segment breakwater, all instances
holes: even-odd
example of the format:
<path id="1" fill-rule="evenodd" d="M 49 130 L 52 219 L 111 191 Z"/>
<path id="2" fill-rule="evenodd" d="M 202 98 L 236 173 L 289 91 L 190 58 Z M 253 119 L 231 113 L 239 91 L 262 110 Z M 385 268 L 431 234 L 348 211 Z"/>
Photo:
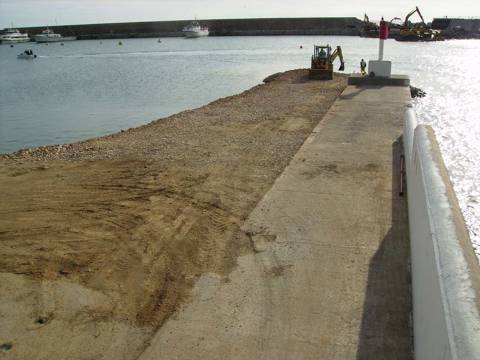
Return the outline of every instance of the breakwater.
<path id="1" fill-rule="evenodd" d="M 52 146 L 22 151 L 16 155 L 0 156 L 0 188 L 10 190 L 1 192 L 2 214 L 0 221 L 0 266 L 0 303 L 2 307 L 2 325 L 0 329 L 0 347 L 9 359 L 36 359 L 83 358 L 111 360 L 136 360 L 166 319 L 185 303 L 190 304 L 190 289 L 200 274 L 227 274 L 235 268 L 238 255 L 250 252 L 251 242 L 240 226 L 286 166 L 346 85 L 346 78 L 340 75 L 330 82 L 309 82 L 305 69 L 284 74 L 264 86 L 258 86 L 237 96 L 221 99 L 199 109 L 184 112 L 151 124 L 112 135 L 69 145 Z M 230 343 L 203 356 L 205 347 L 216 333 L 208 332 L 196 355 L 189 358 L 225 359 L 229 357 Z M 191 327 L 189 336 L 176 338 L 176 343 L 196 339 L 200 325 Z M 227 337 L 238 328 L 216 321 Z M 166 347 L 155 358 L 174 358 L 175 354 Z M 249 297 L 238 296 L 235 300 L 251 299 L 262 292 L 253 291 Z M 196 347 L 186 346 L 182 352 L 188 357 Z M 230 341 L 243 339 L 242 334 L 233 334 Z M 238 308 L 234 303 L 220 316 Z M 258 328 L 245 327 L 246 332 L 254 334 Z M 253 318 L 269 320 L 268 314 L 257 316 Z M 282 279 L 272 272 L 268 279 Z M 248 347 L 240 347 L 236 354 L 242 354 Z M 249 281 L 242 290 L 250 291 Z M 253 334 L 250 339 L 261 345 Z M 280 267 L 272 270 L 280 273 L 284 270 Z M 230 316 L 232 324 L 238 317 Z M 41 338 L 42 346 L 36 346 Z"/>
<path id="2" fill-rule="evenodd" d="M 432 22 L 432 28 L 435 30 L 440 30 L 444 38 L 455 38 L 459 39 L 466 38 L 480 38 L 480 19 L 473 19 L 451 18 L 435 18 Z"/>
<path id="3" fill-rule="evenodd" d="M 191 300 L 175 319 L 169 319 L 152 338 L 139 360 L 157 360 L 161 354 L 170 359 L 229 359 L 233 360 L 254 359 L 411 359 L 410 293 L 408 221 L 406 199 L 399 196 L 399 167 L 403 111 L 410 98 L 409 88 L 405 86 L 362 87 L 348 86 L 336 100 L 262 199 L 248 216 L 241 229 L 247 235 L 252 251 L 238 258 L 235 270 L 230 273 L 227 282 L 214 273 L 205 274 L 198 278 Z M 294 85 L 285 100 L 292 96 L 303 96 L 305 108 L 322 110 L 317 104 L 324 95 L 314 96 Z M 269 87 L 286 86 L 285 74 L 270 78 Z M 288 116 L 298 125 L 309 118 L 291 109 Z M 303 81 L 317 91 L 330 82 L 307 81 L 305 73 Z M 263 111 L 263 105 L 251 103 L 259 111 Z"/>
<path id="4" fill-rule="evenodd" d="M 268 18 L 246 19 L 225 19 L 199 20 L 201 24 L 209 27 L 211 36 L 245 36 L 268 35 L 359 35 L 363 22 L 355 17 L 332 17 L 330 18 Z M 127 38 L 166 37 L 182 36 L 182 28 L 191 22 L 184 20 L 177 21 L 165 21 L 143 22 L 70 25 L 54 26 L 50 28 L 64 35 L 73 35 L 80 39 L 104 39 Z M 46 28 L 42 27 L 27 27 L 20 29 L 30 35 L 35 35 Z"/>

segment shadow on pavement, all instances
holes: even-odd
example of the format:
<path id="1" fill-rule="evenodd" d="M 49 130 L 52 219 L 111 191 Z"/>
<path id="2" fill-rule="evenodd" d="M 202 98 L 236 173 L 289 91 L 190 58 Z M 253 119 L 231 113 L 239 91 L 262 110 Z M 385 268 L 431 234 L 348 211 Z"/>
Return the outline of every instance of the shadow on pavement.
<path id="1" fill-rule="evenodd" d="M 357 351 L 357 360 L 376 359 L 413 359 L 413 333 L 411 321 L 411 313 L 412 309 L 411 298 L 410 251 L 408 228 L 407 196 L 399 197 L 400 177 L 400 157 L 403 152 L 401 137 L 392 144 L 393 167 L 392 172 L 392 225 L 370 262 L 366 294 L 360 332 L 359 345 Z"/>

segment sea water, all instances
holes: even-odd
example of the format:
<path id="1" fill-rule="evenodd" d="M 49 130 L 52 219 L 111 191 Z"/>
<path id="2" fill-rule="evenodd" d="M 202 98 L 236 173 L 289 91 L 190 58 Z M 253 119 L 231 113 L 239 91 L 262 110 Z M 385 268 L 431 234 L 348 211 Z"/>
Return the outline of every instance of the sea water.
<path id="1" fill-rule="evenodd" d="M 45 44 L 32 43 L 0 46 L 0 153 L 41 145 L 67 143 L 98 136 L 141 125 L 162 117 L 203 105 L 218 98 L 238 93 L 262 82 L 265 77 L 275 72 L 309 67 L 313 44 L 342 45 L 346 63 L 346 72 L 359 71 L 360 59 L 376 59 L 378 40 L 355 37 L 323 36 L 291 36 L 257 37 L 211 37 L 195 39 L 174 38 L 154 39 L 130 39 L 116 40 L 98 40 Z M 412 85 L 422 88 L 428 93 L 425 98 L 415 100 L 415 109 L 419 120 L 434 127 L 476 251 L 480 255 L 480 40 L 458 40 L 430 43 L 402 43 L 390 40 L 385 43 L 385 59 L 393 60 L 393 72 L 410 75 Z M 16 55 L 29 47 L 39 56 L 34 60 L 17 60 Z"/>

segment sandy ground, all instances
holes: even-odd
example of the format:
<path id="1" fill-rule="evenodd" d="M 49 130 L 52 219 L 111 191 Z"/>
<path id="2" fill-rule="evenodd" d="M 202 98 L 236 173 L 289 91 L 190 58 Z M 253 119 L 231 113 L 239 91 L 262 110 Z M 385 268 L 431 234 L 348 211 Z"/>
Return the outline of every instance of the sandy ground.
<path id="1" fill-rule="evenodd" d="M 281 74 L 239 95 L 218 100 L 202 108 L 185 112 L 116 134 L 75 144 L 45 147 L 0 156 L 0 358 L 15 359 L 137 359 L 149 344 L 150 339 L 167 318 L 175 316 L 190 299 L 191 288 L 202 273 L 213 272 L 225 277 L 235 266 L 238 255 L 252 251 L 250 238 L 239 229 L 251 211 L 270 187 L 346 85 L 346 77 L 340 76 L 329 82 L 308 82 L 306 69 Z"/>

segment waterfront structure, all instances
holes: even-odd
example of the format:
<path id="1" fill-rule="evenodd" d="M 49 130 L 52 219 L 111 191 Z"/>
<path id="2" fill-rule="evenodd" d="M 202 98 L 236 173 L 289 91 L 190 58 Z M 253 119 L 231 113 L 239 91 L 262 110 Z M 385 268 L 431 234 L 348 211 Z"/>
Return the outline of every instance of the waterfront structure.
<path id="1" fill-rule="evenodd" d="M 445 18 L 434 18 L 432 24 L 432 29 L 441 31 L 443 35 L 447 38 L 480 38 L 480 19 Z"/>
<path id="2" fill-rule="evenodd" d="M 362 20 L 352 17 L 333 17 L 331 18 L 272 18 L 250 19 L 228 19 L 198 20 L 203 25 L 208 27 L 210 36 L 291 35 L 349 35 L 354 36 L 359 35 L 363 24 Z M 191 23 L 189 21 L 157 21 L 151 22 L 114 23 L 55 26 L 51 27 L 55 32 L 63 34 L 74 34 L 79 40 L 88 39 L 94 39 L 146 38 L 151 37 L 155 38 L 164 37 L 184 36 L 182 29 Z M 22 29 L 33 34 L 38 34 L 44 31 L 44 27 L 31 27 Z"/>
<path id="3" fill-rule="evenodd" d="M 91 358 L 117 359 L 120 352 L 125 359 L 153 360 L 163 356 L 180 359 L 270 359 L 287 358 L 316 359 L 411 358 L 452 360 L 480 358 L 478 302 L 480 272 L 432 130 L 414 123 L 411 109 L 402 128 L 402 117 L 411 104 L 407 77 L 400 86 L 393 86 L 392 78 L 380 78 L 383 86 L 348 86 L 328 108 L 318 104 L 340 83 L 304 81 L 308 72 L 300 70 L 294 78 L 280 73 L 251 91 L 176 117 L 183 126 L 173 126 L 175 117 L 114 135 L 65 146 L 58 145 L 26 150 L 1 158 L 0 184 L 9 189 L 1 244 L 8 259 L 0 276 L 0 293 L 4 310 L 3 350 L 19 358 L 49 358 L 80 353 Z M 295 155 L 282 172 L 272 170 L 271 189 L 264 183 L 248 203 L 241 200 L 252 193 L 272 161 L 271 147 L 280 144 L 276 149 L 294 148 Z M 178 269 L 183 263 L 207 266 L 228 256 L 212 239 L 220 244 L 239 243 L 230 268 L 214 271 Z M 176 292 L 188 275 L 196 282 L 181 308 L 169 307 L 179 296 Z M 244 151 L 260 143 L 267 144 L 256 167 L 247 168 L 263 151 L 238 159 Z M 300 127 L 307 138 L 299 148 L 284 140 Z M 79 218 L 85 231 L 70 226 L 81 210 L 93 217 Z M 275 124 L 282 135 L 263 141 Z M 48 249 L 41 261 L 24 261 L 36 258 L 41 245 Z M 403 189 L 405 168 L 408 181 L 408 205 Z M 52 218 L 57 219 L 54 227 L 37 226 Z M 115 295 L 106 297 L 98 288 L 104 286 Z M 73 240 L 81 248 L 66 254 Z M 42 197 L 42 212 L 34 204 L 38 196 Z M 147 322 L 125 322 L 123 315 Z M 174 138 L 161 130 L 166 126 L 174 131 Z M 217 147 L 202 148 L 206 138 Z M 310 134 L 306 124 L 319 123 Z M 163 174 L 176 174 L 183 184 Z M 207 155 L 223 153 L 220 161 Z M 170 138 L 179 139 L 176 152 Z M 137 302 L 140 296 L 156 301 Z M 235 165 L 216 170 L 222 163 Z M 228 121 L 217 121 L 228 112 Z M 38 337 L 46 340 L 37 349 Z M 197 124 L 207 115 L 210 122 Z M 232 143 L 229 151 L 217 151 Z M 60 262 L 55 252 L 67 258 Z M 87 349 L 83 344 L 93 338 Z M 185 161 L 192 152 L 190 165 Z"/>

